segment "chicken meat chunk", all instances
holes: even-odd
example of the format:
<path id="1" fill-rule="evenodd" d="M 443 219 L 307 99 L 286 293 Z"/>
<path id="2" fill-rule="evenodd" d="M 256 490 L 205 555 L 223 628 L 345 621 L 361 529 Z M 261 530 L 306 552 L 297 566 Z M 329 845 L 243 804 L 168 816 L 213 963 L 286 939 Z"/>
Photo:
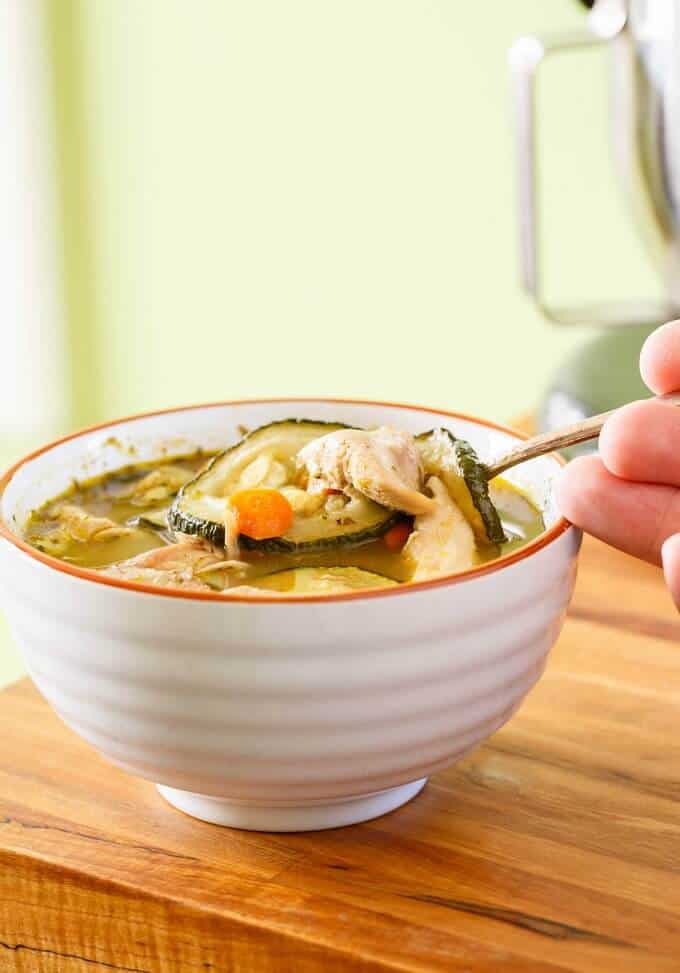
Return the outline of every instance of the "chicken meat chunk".
<path id="1" fill-rule="evenodd" d="M 178 587 L 193 591 L 208 591 L 228 586 L 231 578 L 240 580 L 249 567 L 242 561 L 225 559 L 203 542 L 193 539 L 187 540 L 153 549 L 107 568 L 102 573 L 114 578 L 164 587 Z"/>
<path id="2" fill-rule="evenodd" d="M 50 531 L 36 540 L 36 547 L 45 552 L 54 556 L 63 556 L 74 541 L 84 543 L 110 541 L 132 534 L 132 528 L 117 523 L 109 518 L 97 516 L 74 504 L 64 503 L 51 512 L 49 519 L 54 525 Z"/>
<path id="3" fill-rule="evenodd" d="M 434 506 L 432 511 L 416 516 L 412 532 L 402 552 L 414 563 L 415 569 L 411 580 L 416 581 L 469 569 L 477 563 L 477 553 L 474 533 L 468 522 L 440 479 L 432 475 L 425 484 L 432 495 Z"/>
<path id="4" fill-rule="evenodd" d="M 70 504 L 65 504 L 56 512 L 56 519 L 62 528 L 72 539 L 84 542 L 110 540 L 130 534 L 132 529 L 115 522 L 109 518 L 97 516 L 76 505 Z"/>
<path id="5" fill-rule="evenodd" d="M 128 498 L 133 505 L 144 506 L 163 501 L 175 496 L 181 487 L 185 485 L 195 474 L 191 471 L 179 466 L 167 464 L 151 471 L 137 481 L 126 491 L 120 494 L 121 498 Z"/>
<path id="6" fill-rule="evenodd" d="M 345 493 L 358 492 L 383 506 L 415 515 L 430 513 L 435 509 L 434 501 L 421 492 L 422 472 L 417 447 L 414 439 L 409 433 L 389 427 L 381 427 L 374 430 L 341 429 L 314 440 L 306 445 L 298 454 L 298 463 L 309 475 L 308 491 L 339 490 Z"/>

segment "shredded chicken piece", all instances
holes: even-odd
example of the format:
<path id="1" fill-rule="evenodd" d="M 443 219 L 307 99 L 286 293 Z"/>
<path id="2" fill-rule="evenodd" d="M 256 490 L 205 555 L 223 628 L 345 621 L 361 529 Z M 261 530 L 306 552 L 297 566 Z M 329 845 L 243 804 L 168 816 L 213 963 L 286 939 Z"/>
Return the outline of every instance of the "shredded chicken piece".
<path id="1" fill-rule="evenodd" d="M 165 587 L 180 587 L 186 590 L 214 590 L 214 586 L 205 581 L 201 576 L 213 573 L 223 573 L 226 584 L 229 573 L 239 575 L 244 573 L 250 568 L 246 562 L 225 560 L 204 542 L 192 539 L 156 548 L 104 569 L 102 573 L 112 577 L 158 585 Z"/>
<path id="2" fill-rule="evenodd" d="M 54 516 L 64 533 L 74 540 L 85 542 L 110 540 L 131 534 L 132 529 L 105 517 L 99 517 L 73 504 L 64 504 L 56 512 Z"/>
<path id="3" fill-rule="evenodd" d="M 193 571 L 210 563 L 216 563 L 222 558 L 206 544 L 195 538 L 177 543 L 165 545 L 144 552 L 129 559 L 121 564 L 133 565 L 158 570 L 178 572 Z"/>
<path id="4" fill-rule="evenodd" d="M 238 513 L 230 504 L 228 500 L 225 502 L 224 515 L 225 539 L 224 546 L 225 552 L 228 560 L 238 560 L 240 551 L 239 544 L 239 518 Z"/>
<path id="5" fill-rule="evenodd" d="M 371 431 L 349 429 L 336 431 L 309 442 L 298 454 L 298 462 L 309 474 L 308 490 L 312 493 L 331 489 L 335 489 L 351 495 L 352 491 L 358 491 L 381 505 L 415 515 L 431 512 L 435 509 L 434 500 L 420 492 L 422 474 L 417 447 L 414 439 L 409 433 L 389 427 L 381 427 Z"/>
<path id="6" fill-rule="evenodd" d="M 186 591 L 210 592 L 214 590 L 208 583 L 189 576 L 179 575 L 172 572 L 150 568 L 125 562 L 121 562 L 102 570 L 101 573 L 109 577 L 132 582 L 139 583 L 161 588 L 179 588 Z"/>
<path id="7" fill-rule="evenodd" d="M 237 585 L 224 590 L 224 597 L 239 596 L 274 597 L 285 597 L 287 592 L 278 592 L 274 590 L 267 589 L 246 585 Z"/>
<path id="8" fill-rule="evenodd" d="M 246 562 L 239 560 L 223 560 L 216 563 L 212 563 L 202 567 L 194 569 L 194 575 L 215 571 L 225 571 L 237 573 L 242 573 L 250 570 L 250 565 Z"/>
<path id="9" fill-rule="evenodd" d="M 432 494 L 435 510 L 416 517 L 413 530 L 403 550 L 403 554 L 415 563 L 415 570 L 411 580 L 417 581 L 437 575 L 459 572 L 474 566 L 478 561 L 474 532 L 440 479 L 432 475 L 428 480 L 426 486 Z"/>
<path id="10" fill-rule="evenodd" d="M 326 511 L 330 514 L 338 514 L 343 512 L 348 502 L 348 497 L 343 494 L 332 494 L 327 497 L 324 505 Z"/>
<path id="11" fill-rule="evenodd" d="M 304 516 L 309 516 L 315 514 L 323 507 L 326 500 L 326 494 L 320 492 L 314 493 L 310 493 L 295 486 L 282 486 L 279 491 L 287 498 L 295 514 L 300 514 Z"/>
<path id="12" fill-rule="evenodd" d="M 194 475 L 190 470 L 168 464 L 153 470 L 132 485 L 129 490 L 122 494 L 121 498 L 129 498 L 130 502 L 135 505 L 144 506 L 167 499 L 175 495 Z"/>

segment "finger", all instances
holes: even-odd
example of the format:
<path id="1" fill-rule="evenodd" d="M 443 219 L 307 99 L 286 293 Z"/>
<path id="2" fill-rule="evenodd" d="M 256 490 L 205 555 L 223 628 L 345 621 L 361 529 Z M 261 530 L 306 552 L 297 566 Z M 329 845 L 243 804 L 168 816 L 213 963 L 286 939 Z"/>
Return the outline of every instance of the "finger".
<path id="1" fill-rule="evenodd" d="M 563 515 L 587 532 L 628 553 L 660 565 L 662 544 L 671 535 L 680 532 L 680 490 L 670 486 L 630 482 L 619 478 L 609 472 L 599 457 L 584 457 L 573 461 L 565 468 L 556 484 L 557 501 Z"/>
<path id="2" fill-rule="evenodd" d="M 600 435 L 599 446 L 600 455 L 609 472 L 628 480 L 680 486 L 680 409 L 669 404 L 651 400 L 633 403 L 618 410 L 605 424 Z"/>
<path id="3" fill-rule="evenodd" d="M 676 320 L 666 324 L 651 334 L 647 339 L 642 349 L 640 359 L 640 368 L 643 379 L 650 389 L 657 394 L 666 394 L 680 389 L 680 321 Z"/>
<path id="4" fill-rule="evenodd" d="M 676 606 L 680 611 L 680 533 L 672 536 L 665 541 L 662 548 L 662 561 L 666 580 Z"/>

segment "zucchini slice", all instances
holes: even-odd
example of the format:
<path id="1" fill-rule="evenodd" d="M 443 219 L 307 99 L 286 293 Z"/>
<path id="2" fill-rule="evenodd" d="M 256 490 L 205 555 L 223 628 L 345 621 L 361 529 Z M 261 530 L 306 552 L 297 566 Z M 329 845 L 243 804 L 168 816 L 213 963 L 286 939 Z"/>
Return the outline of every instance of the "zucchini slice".
<path id="1" fill-rule="evenodd" d="M 424 469 L 426 474 L 440 477 L 472 527 L 479 542 L 486 545 L 501 545 L 507 541 L 498 512 L 489 494 L 489 488 L 485 469 L 472 446 L 465 440 L 457 438 L 447 429 L 440 428 L 422 434 L 416 438 Z"/>
<path id="2" fill-rule="evenodd" d="M 265 591 L 271 591 L 293 595 L 319 595 L 341 593 L 350 591 L 398 586 L 398 582 L 379 574 L 352 566 L 337 566 L 335 567 L 304 567 L 279 571 L 249 582 L 249 586 Z"/>
<path id="3" fill-rule="evenodd" d="M 296 454 L 307 443 L 328 433 L 346 427 L 341 424 L 298 419 L 290 419 L 272 423 L 250 432 L 236 444 L 213 458 L 207 467 L 181 489 L 171 507 L 168 516 L 169 527 L 176 532 L 198 536 L 217 546 L 225 544 L 224 513 L 227 498 L 241 489 L 259 487 L 295 491 Z M 338 504 L 326 504 L 322 496 L 308 509 L 297 510 L 290 528 L 282 537 L 256 540 L 241 534 L 238 540 L 244 549 L 272 553 L 292 553 L 315 552 L 335 547 L 362 544 L 380 537 L 399 519 L 399 513 L 387 509 L 362 496 L 351 497 L 337 510 Z"/>

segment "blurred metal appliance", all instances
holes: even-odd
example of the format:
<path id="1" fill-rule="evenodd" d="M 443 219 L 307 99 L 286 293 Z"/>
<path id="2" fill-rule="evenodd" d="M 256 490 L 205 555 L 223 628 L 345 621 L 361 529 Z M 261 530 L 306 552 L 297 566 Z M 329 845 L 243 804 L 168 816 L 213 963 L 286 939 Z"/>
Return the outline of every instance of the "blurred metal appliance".
<path id="1" fill-rule="evenodd" d="M 582 30 L 545 37 L 525 36 L 516 41 L 510 52 L 518 173 L 521 278 L 524 287 L 548 319 L 559 325 L 591 325 L 601 328 L 600 334 L 561 368 L 542 408 L 541 425 L 551 428 L 569 418 L 587 415 L 647 394 L 637 372 L 638 353 L 645 336 L 659 323 L 680 315 L 680 0 L 593 0 Z M 662 281 L 662 297 L 625 302 L 614 300 L 572 307 L 555 306 L 541 285 L 542 245 L 536 187 L 536 129 L 535 89 L 538 67 L 552 54 L 582 50 L 599 44 L 609 49 L 611 80 L 610 109 L 612 142 L 616 167 Z"/>

